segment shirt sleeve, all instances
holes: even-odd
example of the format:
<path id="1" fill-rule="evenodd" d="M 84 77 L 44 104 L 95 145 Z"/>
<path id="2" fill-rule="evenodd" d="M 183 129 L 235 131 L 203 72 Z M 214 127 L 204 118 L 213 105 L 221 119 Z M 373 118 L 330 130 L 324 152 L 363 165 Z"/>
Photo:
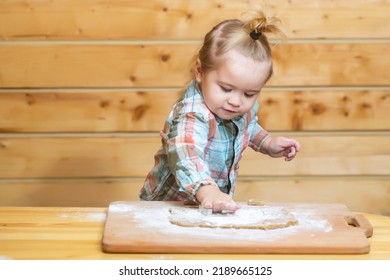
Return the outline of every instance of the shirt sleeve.
<path id="1" fill-rule="evenodd" d="M 165 151 L 167 155 L 169 168 L 171 172 L 175 177 L 180 190 L 188 193 L 191 197 L 195 199 L 196 193 L 202 185 L 211 184 L 216 185 L 210 174 L 211 174 L 208 165 L 205 161 L 205 150 L 208 144 L 208 140 L 210 129 L 210 122 L 206 120 L 204 116 L 199 113 L 194 112 L 177 115 L 171 122 L 171 126 L 167 129 L 166 133 L 162 133 Z"/>
<path id="2" fill-rule="evenodd" d="M 270 136 L 269 132 L 262 128 L 258 122 L 257 111 L 258 113 L 258 104 L 256 104 L 251 112 L 251 117 L 250 130 L 251 132 L 249 142 L 249 146 L 254 150 L 257 152 L 260 152 L 262 146 L 265 140 Z"/>
<path id="3" fill-rule="evenodd" d="M 263 129 L 260 125 L 256 123 L 254 126 L 250 139 L 249 146 L 254 150 L 259 153 L 264 142 L 270 135 L 267 131 Z"/>

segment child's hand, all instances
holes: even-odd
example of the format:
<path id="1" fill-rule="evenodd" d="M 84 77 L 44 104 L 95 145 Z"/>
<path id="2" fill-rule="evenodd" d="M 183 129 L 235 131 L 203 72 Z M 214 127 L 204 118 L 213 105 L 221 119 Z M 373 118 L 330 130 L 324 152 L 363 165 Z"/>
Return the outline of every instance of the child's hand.
<path id="1" fill-rule="evenodd" d="M 281 157 L 285 157 L 285 160 L 288 161 L 292 160 L 300 149 L 300 145 L 298 141 L 291 139 L 283 137 L 274 137 L 276 138 L 272 138 L 268 141 L 267 145 L 264 145 L 266 150 L 267 154 L 274 158 Z"/>
<path id="2" fill-rule="evenodd" d="M 230 210 L 235 211 L 241 208 L 233 200 L 229 195 L 222 192 L 216 186 L 212 185 L 205 185 L 200 188 L 196 196 L 201 205 L 205 208 L 213 209 L 213 212 L 220 212 L 223 210 Z"/>

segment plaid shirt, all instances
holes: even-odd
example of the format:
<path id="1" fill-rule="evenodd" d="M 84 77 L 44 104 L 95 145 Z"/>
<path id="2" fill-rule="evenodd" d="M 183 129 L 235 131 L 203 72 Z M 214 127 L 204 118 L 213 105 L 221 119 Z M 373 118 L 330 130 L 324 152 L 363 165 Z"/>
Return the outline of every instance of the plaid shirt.
<path id="1" fill-rule="evenodd" d="M 204 184 L 213 184 L 219 187 L 221 191 L 233 196 L 239 164 L 244 151 L 248 145 L 256 151 L 260 150 L 262 141 L 269 134 L 257 122 L 257 114 L 259 106 L 257 102 L 246 115 L 230 120 L 222 120 L 208 109 L 205 103 L 196 81 L 192 81 L 182 96 L 175 104 L 164 126 L 164 130 L 160 132 L 162 145 L 155 155 L 155 164 L 147 176 L 144 185 L 139 194 L 140 200 L 195 200 L 196 191 Z"/>

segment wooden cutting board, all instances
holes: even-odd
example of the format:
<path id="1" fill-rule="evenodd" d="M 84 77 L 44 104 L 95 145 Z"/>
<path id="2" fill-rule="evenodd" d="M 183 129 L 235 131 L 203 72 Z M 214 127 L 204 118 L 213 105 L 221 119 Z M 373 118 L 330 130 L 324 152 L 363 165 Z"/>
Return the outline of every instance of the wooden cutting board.
<path id="1" fill-rule="evenodd" d="M 213 228 L 183 227 L 169 223 L 169 209 L 173 207 L 188 207 L 179 202 L 122 202 L 118 201 L 110 204 L 103 234 L 102 247 L 104 252 L 119 253 L 269 253 L 298 254 L 362 254 L 370 252 L 370 245 L 368 239 L 373 233 L 372 226 L 364 216 L 352 213 L 344 204 L 311 204 L 289 203 L 266 203 L 266 206 L 273 206 L 282 207 L 294 215 L 298 221 L 297 225 L 284 228 L 268 230 L 252 229 L 229 229 Z"/>

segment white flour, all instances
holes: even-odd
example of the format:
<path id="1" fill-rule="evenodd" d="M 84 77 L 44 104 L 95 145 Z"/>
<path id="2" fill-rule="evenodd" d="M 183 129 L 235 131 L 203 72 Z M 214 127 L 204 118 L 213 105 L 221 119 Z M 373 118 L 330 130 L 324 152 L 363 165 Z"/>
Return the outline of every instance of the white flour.
<path id="1" fill-rule="evenodd" d="M 238 212 L 227 214 L 216 213 L 208 215 L 203 214 L 196 208 L 188 208 L 178 207 L 170 209 L 171 214 L 169 218 L 172 223 L 184 226 L 194 226 L 217 228 L 239 228 L 260 229 L 283 228 L 297 223 L 297 222 L 294 216 L 286 211 L 283 207 L 261 207 L 244 205 Z"/>
<path id="2" fill-rule="evenodd" d="M 332 231 L 332 227 L 327 220 L 306 212 L 296 211 L 290 211 L 298 221 L 298 224 L 284 228 L 267 230 L 257 229 L 242 229 L 220 228 L 186 227 L 175 225 L 170 222 L 171 213 L 169 211 L 170 208 L 176 208 L 168 206 L 163 208 L 140 208 L 135 204 L 118 203 L 110 205 L 110 211 L 124 214 L 124 216 L 129 218 L 129 223 L 133 220 L 141 228 L 152 230 L 161 235 L 165 234 L 170 236 L 177 235 L 179 239 L 185 236 L 190 240 L 198 238 L 219 239 L 225 239 L 230 242 L 242 240 L 249 240 L 272 241 L 297 233 L 310 232 L 313 234 L 320 232 L 328 232 Z M 244 206 L 234 214 L 229 214 L 229 219 L 236 220 L 241 220 L 246 219 L 247 223 L 251 217 L 245 215 Z M 222 218 L 215 215 L 216 220 Z M 199 215 L 197 213 L 193 215 Z M 227 216 L 222 217 L 226 218 Z"/>
<path id="3" fill-rule="evenodd" d="M 61 214 L 60 213 L 59 218 L 76 220 L 79 221 L 85 220 L 86 221 L 105 221 L 106 217 L 106 213 L 94 213 L 78 212 L 74 212 L 76 213 L 65 214 Z"/>

